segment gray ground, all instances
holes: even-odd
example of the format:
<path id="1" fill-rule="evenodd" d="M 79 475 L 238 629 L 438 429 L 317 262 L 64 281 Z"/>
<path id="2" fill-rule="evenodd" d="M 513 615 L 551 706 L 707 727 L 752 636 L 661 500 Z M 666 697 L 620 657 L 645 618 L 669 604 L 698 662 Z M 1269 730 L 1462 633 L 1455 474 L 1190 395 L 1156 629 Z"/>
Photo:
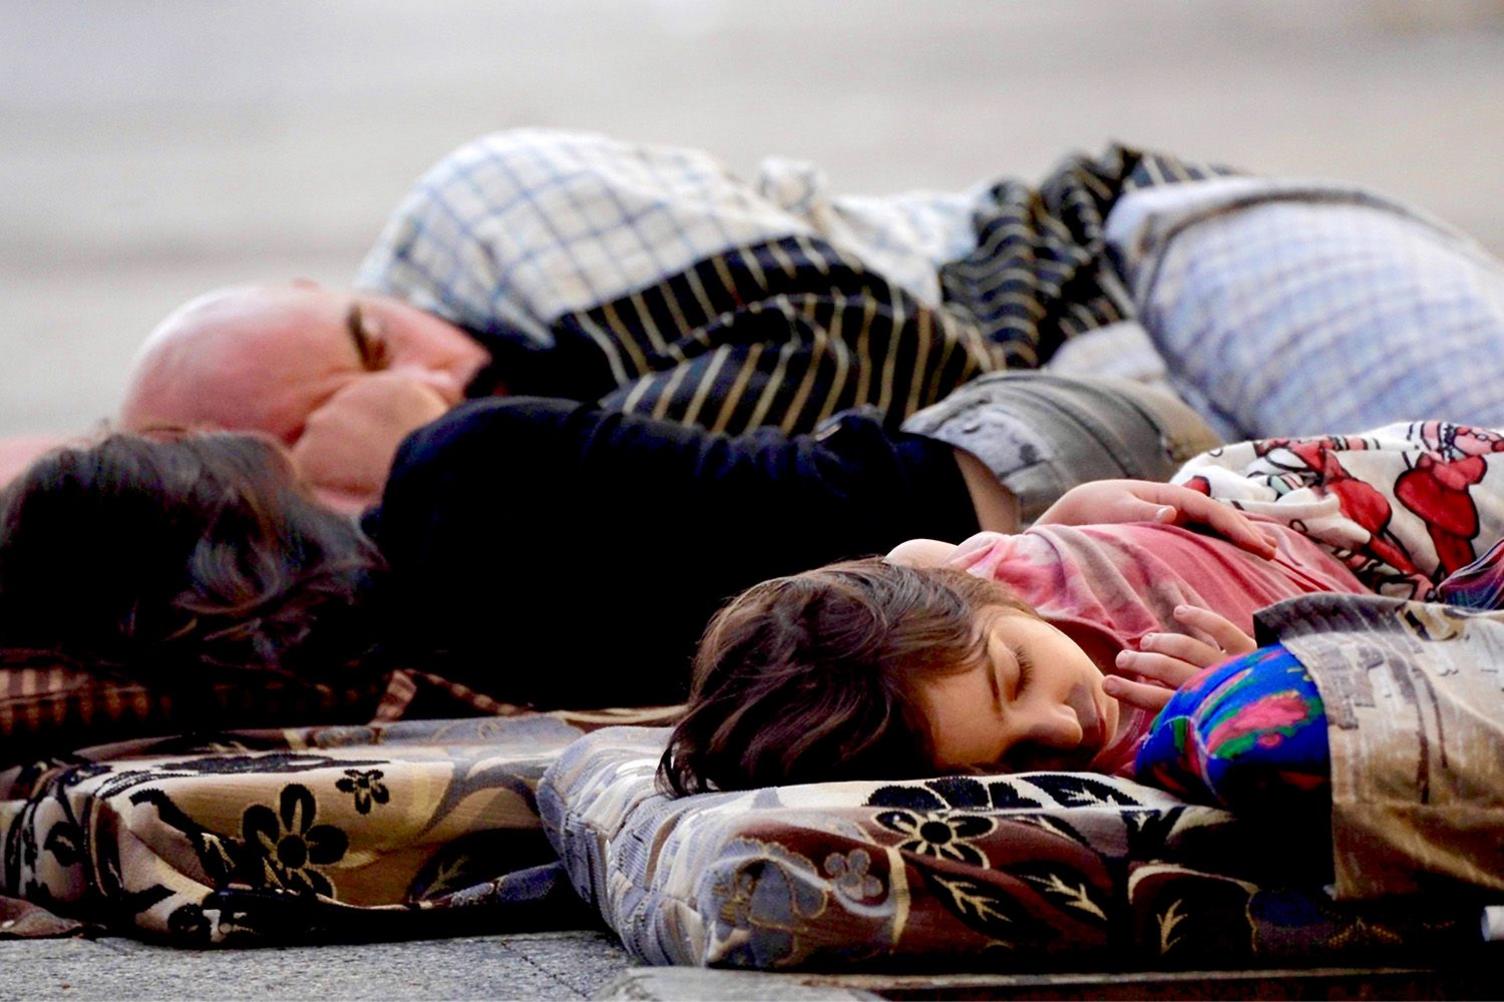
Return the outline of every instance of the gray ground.
<path id="1" fill-rule="evenodd" d="M 60 998 L 98 1000 L 171 999 L 308 999 L 591 998 L 630 965 L 624 951 L 603 933 L 581 931 L 528 934 L 357 946 L 251 950 L 185 951 L 149 946 L 123 939 L 0 942 L 0 999 Z"/>
<path id="2" fill-rule="evenodd" d="M 770 0 L 619 0 L 601 3 L 362 0 L 152 0 L 89 3 L 0 0 L 0 358 L 0 435 L 81 430 L 112 412 L 132 350 L 160 316 L 185 297 L 223 283 L 303 275 L 341 283 L 409 181 L 449 148 L 486 130 L 525 124 L 599 129 L 634 138 L 707 147 L 744 169 L 771 152 L 815 161 L 847 191 L 952 188 L 1003 173 L 1035 178 L 1068 149 L 1097 149 L 1112 138 L 1274 173 L 1354 179 L 1415 202 L 1504 252 L 1504 98 L 1504 1 L 1299 0 L 1016 3 Z M 115 941 L 0 943 L 0 997 L 589 996 L 628 964 L 624 953 L 588 932 L 379 946 L 191 955 Z"/>

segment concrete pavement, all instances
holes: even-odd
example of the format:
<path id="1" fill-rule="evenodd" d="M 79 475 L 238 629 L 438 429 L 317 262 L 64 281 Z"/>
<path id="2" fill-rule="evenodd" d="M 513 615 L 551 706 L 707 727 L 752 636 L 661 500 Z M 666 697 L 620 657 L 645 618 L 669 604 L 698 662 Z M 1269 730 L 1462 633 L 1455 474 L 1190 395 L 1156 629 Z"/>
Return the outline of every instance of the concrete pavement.
<path id="1" fill-rule="evenodd" d="M 568 931 L 347 946 L 200 951 L 171 950 L 120 938 L 0 941 L 0 999 L 132 1000 L 137 999 L 264 1000 L 457 999 L 590 999 L 630 967 L 630 960 L 611 935 L 594 931 Z"/>

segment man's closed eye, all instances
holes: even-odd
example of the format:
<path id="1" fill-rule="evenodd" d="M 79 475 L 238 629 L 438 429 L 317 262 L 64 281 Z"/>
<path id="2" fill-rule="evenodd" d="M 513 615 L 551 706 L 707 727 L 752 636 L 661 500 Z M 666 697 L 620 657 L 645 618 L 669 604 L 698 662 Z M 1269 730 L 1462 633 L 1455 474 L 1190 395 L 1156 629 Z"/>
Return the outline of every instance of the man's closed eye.
<path id="1" fill-rule="evenodd" d="M 364 311 L 359 303 L 352 303 L 346 319 L 346 325 L 355 346 L 363 368 L 369 371 L 379 371 L 387 368 L 390 362 L 389 345 L 378 321 L 371 317 Z"/>

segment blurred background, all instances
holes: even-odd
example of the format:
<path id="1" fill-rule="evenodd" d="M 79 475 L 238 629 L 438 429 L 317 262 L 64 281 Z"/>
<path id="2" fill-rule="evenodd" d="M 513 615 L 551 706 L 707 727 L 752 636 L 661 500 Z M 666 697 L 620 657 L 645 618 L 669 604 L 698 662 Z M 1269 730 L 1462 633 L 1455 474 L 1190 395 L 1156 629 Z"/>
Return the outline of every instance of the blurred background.
<path id="1" fill-rule="evenodd" d="M 300 275 L 345 284 L 389 211 L 417 175 L 452 147 L 482 132 L 526 124 L 592 129 L 640 140 L 705 147 L 743 171 L 770 153 L 809 160 L 825 168 L 838 191 L 881 193 L 914 188 L 952 189 L 1005 173 L 1033 181 L 1069 150 L 1098 151 L 1110 138 L 1268 173 L 1352 179 L 1416 203 L 1504 253 L 1504 0 L 1258 0 L 1099 2 L 629 0 L 520 2 L 489 0 L 94 0 L 0 0 L 0 435 L 85 430 L 115 408 L 124 371 L 143 336 L 179 301 L 220 284 Z"/>

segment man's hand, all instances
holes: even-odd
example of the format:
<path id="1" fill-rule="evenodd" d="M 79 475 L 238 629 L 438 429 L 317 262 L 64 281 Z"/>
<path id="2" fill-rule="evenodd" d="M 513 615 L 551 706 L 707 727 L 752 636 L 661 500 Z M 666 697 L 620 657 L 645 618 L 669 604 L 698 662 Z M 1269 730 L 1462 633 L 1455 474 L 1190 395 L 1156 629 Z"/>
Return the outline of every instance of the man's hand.
<path id="1" fill-rule="evenodd" d="M 1067 492 L 1037 520 L 1036 524 L 1086 525 L 1137 522 L 1157 522 L 1181 526 L 1200 525 L 1247 551 L 1261 557 L 1272 558 L 1276 552 L 1275 540 L 1263 533 L 1240 511 L 1191 489 L 1175 485 L 1133 480 L 1103 480 L 1082 484 Z"/>
<path id="2" fill-rule="evenodd" d="M 1139 651 L 1121 651 L 1116 658 L 1116 668 L 1147 680 L 1137 682 L 1116 675 L 1104 678 L 1104 689 L 1111 697 L 1156 713 L 1168 703 L 1174 691 L 1205 668 L 1251 652 L 1257 648 L 1254 640 L 1235 625 L 1215 612 L 1182 604 L 1174 610 L 1176 620 L 1199 635 L 1152 633 L 1142 637 Z"/>
<path id="3" fill-rule="evenodd" d="M 408 433 L 446 413 L 449 403 L 435 389 L 399 370 L 365 374 L 345 385 L 309 416 L 303 432 L 290 451 L 299 472 L 322 499 L 341 510 L 358 510 L 378 500 L 398 446 Z"/>

